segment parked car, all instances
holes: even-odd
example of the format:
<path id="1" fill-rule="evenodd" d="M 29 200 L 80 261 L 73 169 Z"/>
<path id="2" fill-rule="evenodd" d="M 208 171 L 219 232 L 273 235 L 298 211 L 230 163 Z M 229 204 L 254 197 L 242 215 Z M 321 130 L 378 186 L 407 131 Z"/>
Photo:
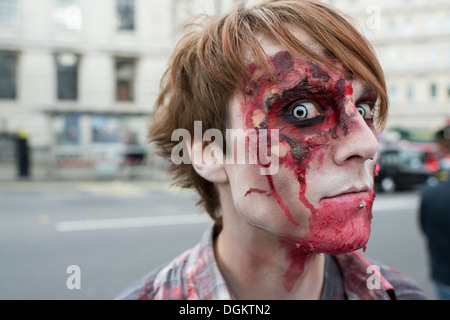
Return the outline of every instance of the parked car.
<path id="1" fill-rule="evenodd" d="M 403 189 L 411 189 L 424 184 L 431 185 L 437 183 L 436 173 L 439 171 L 441 164 L 441 158 L 434 144 L 410 144 L 409 145 L 395 148 L 385 148 L 380 151 L 380 158 L 378 162 L 380 169 L 379 173 L 375 178 L 375 187 L 382 192 L 391 192 Z"/>

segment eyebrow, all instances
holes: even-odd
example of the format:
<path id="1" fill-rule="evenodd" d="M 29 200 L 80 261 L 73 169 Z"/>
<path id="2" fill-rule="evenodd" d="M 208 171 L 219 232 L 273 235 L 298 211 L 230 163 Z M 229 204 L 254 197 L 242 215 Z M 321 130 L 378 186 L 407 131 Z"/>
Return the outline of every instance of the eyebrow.
<path id="1" fill-rule="evenodd" d="M 375 90 L 370 86 L 368 84 L 364 83 L 362 91 L 359 99 L 364 98 L 370 98 L 366 96 L 368 96 L 373 94 L 375 99 L 377 99 L 377 95 Z"/>
<path id="2" fill-rule="evenodd" d="M 297 99 L 306 99 L 311 97 L 311 95 L 322 95 L 322 97 L 329 100 L 332 96 L 331 90 L 327 89 L 325 85 L 321 86 L 313 86 L 309 85 L 308 79 L 304 77 L 299 83 L 294 86 L 289 88 L 283 89 L 281 93 L 279 93 L 272 95 L 265 100 L 267 110 L 272 109 L 272 106 L 275 101 L 280 101 L 287 100 L 294 97 Z"/>
<path id="3" fill-rule="evenodd" d="M 313 85 L 315 86 L 309 84 L 308 78 L 304 78 L 296 85 L 292 87 L 283 90 L 281 94 L 274 96 L 280 98 L 286 98 L 292 95 L 300 96 L 304 96 L 306 97 L 312 94 L 320 94 L 324 96 L 329 96 L 333 90 L 331 88 L 327 88 L 325 84 L 329 82 L 329 80 L 323 80 L 320 85 Z"/>

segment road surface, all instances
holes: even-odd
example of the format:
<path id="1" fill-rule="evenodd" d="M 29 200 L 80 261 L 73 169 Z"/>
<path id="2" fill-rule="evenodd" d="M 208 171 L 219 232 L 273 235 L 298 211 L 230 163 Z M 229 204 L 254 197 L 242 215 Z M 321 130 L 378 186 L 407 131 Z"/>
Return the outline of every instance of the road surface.
<path id="1" fill-rule="evenodd" d="M 0 184 L 0 299 L 113 299 L 121 290 L 153 268 L 167 261 L 198 242 L 201 234 L 209 222 L 206 214 L 200 214 L 193 193 L 171 188 L 164 182 L 103 181 L 99 182 L 9 182 Z M 406 192 L 389 195 L 379 195 L 375 202 L 372 235 L 367 247 L 366 255 L 398 269 L 413 278 L 424 290 L 429 298 L 433 298 L 428 273 L 428 266 L 424 240 L 417 226 L 418 192 Z"/>

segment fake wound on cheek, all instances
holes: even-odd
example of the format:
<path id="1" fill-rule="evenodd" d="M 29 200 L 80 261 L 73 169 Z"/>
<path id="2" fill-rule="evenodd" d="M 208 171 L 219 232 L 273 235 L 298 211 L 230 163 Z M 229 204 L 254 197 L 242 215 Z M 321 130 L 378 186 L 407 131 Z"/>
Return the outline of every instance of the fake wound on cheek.
<path id="1" fill-rule="evenodd" d="M 349 96 L 353 95 L 352 81 L 343 75 L 330 74 L 331 72 L 308 60 L 296 60 L 288 51 L 281 51 L 271 57 L 271 63 L 274 69 L 276 80 L 264 74 L 258 73 L 258 69 L 253 64 L 248 67 L 256 79 L 247 79 L 245 83 L 246 102 L 241 113 L 245 115 L 245 124 L 247 128 L 254 128 L 272 130 L 279 130 L 280 143 L 289 145 L 289 151 L 279 158 L 279 164 L 291 170 L 299 182 L 299 199 L 313 214 L 317 211 L 305 196 L 306 188 L 306 182 L 305 177 L 310 161 L 317 156 L 323 157 L 322 149 L 334 138 L 338 137 L 338 129 L 342 127 L 346 135 L 346 130 L 344 105 Z M 269 191 L 251 187 L 244 196 L 254 193 L 264 194 L 268 196 L 273 196 L 289 221 L 294 225 L 298 225 L 289 209 L 278 192 L 272 176 L 266 175 Z M 314 111 L 317 115 L 313 118 L 299 119 L 290 114 L 289 106 L 296 101 L 308 101 L 314 103 Z"/>

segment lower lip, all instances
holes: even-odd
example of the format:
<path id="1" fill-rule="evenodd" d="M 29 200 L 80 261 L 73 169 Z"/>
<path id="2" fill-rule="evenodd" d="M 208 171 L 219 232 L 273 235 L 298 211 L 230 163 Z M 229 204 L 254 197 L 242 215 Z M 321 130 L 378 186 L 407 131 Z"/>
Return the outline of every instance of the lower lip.
<path id="1" fill-rule="evenodd" d="M 367 190 L 367 192 L 360 192 L 346 193 L 342 194 L 332 197 L 322 198 L 319 203 L 320 206 L 320 204 L 333 205 L 337 205 L 350 204 L 354 203 L 357 205 L 363 202 L 367 202 L 371 200 L 370 194 Z"/>

